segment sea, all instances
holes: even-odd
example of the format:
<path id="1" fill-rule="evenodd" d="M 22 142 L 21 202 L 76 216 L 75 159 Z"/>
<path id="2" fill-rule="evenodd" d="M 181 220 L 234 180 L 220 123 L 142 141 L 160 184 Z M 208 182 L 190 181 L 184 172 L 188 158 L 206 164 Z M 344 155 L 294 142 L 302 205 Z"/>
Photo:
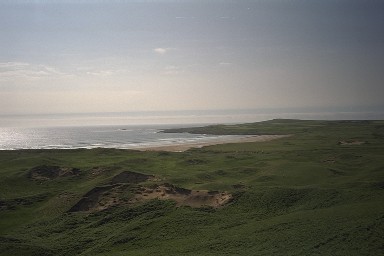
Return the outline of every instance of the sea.
<path id="1" fill-rule="evenodd" d="M 50 114 L 38 115 L 34 114 L 26 115 L 0 115 L 0 150 L 37 149 L 73 149 L 84 148 L 88 149 L 99 148 L 138 149 L 189 143 L 203 143 L 215 140 L 226 139 L 226 136 L 221 136 L 202 134 L 176 133 L 163 133 L 163 129 L 174 128 L 202 126 L 214 124 L 230 124 L 256 122 L 279 118 L 329 120 L 373 120 L 384 119 L 384 113 L 379 111 L 363 112 L 311 112 L 288 111 L 233 110 L 215 110 L 213 111 L 169 111 L 102 113 L 70 114 Z"/>
<path id="2" fill-rule="evenodd" d="M 145 148 L 190 143 L 208 142 L 211 140 L 217 140 L 226 136 L 200 135 L 196 135 L 185 133 L 162 133 L 162 129 L 170 128 L 176 126 L 162 125 L 137 125 L 133 126 L 125 125 L 119 126 L 94 126 L 64 127 L 46 127 L 24 128 L 2 128 L 0 132 L 1 144 L 0 146 L 2 150 L 33 149 L 68 149 L 85 148 L 89 149 L 94 148 L 140 149 Z"/>

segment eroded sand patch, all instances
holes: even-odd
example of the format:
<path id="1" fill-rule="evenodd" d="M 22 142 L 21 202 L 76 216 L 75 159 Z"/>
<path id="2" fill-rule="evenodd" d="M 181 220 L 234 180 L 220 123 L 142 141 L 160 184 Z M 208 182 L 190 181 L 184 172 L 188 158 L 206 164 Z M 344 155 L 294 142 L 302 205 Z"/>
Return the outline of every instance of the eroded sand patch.
<path id="1" fill-rule="evenodd" d="M 170 200 L 175 201 L 177 206 L 188 206 L 197 208 L 208 207 L 218 208 L 232 201 L 232 195 L 226 192 L 202 190 L 191 190 L 174 186 L 174 185 L 165 183 L 161 185 L 143 186 L 139 185 L 131 186 L 127 184 L 117 184 L 100 187 L 96 187 L 84 195 L 68 212 L 98 212 L 112 207 L 125 205 L 128 206 L 155 199 L 164 200 Z M 127 194 L 131 194 L 129 198 L 123 196 Z"/>
<path id="2" fill-rule="evenodd" d="M 166 200 L 172 200 L 176 202 L 177 206 L 181 206 L 185 205 L 198 208 L 207 206 L 217 208 L 228 203 L 232 200 L 232 195 L 226 192 L 213 191 L 203 190 L 190 190 L 178 187 L 171 184 L 163 184 L 157 186 L 153 188 L 144 187 L 140 187 L 137 191 L 135 195 L 131 200 L 132 203 L 153 199 Z"/>
<path id="3" fill-rule="evenodd" d="M 160 185 L 156 184 L 145 185 L 139 184 L 148 181 L 155 182 L 161 180 L 154 176 L 130 171 L 123 171 L 113 177 L 108 185 L 95 187 L 86 193 L 68 212 L 98 212 L 112 207 L 126 205 L 126 206 L 133 205 L 150 200 L 156 199 L 163 200 L 170 200 L 175 201 L 177 206 L 189 206 L 198 208 L 203 207 L 209 207 L 218 208 L 232 201 L 232 195 L 226 192 L 202 190 L 191 190 L 179 187 L 172 184 L 166 183 Z"/>

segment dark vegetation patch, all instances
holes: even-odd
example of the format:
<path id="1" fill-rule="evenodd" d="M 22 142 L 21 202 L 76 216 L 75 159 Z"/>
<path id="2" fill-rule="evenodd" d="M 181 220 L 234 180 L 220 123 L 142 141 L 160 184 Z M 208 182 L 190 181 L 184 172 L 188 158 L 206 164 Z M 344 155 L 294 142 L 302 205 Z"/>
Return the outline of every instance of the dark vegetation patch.
<path id="1" fill-rule="evenodd" d="M 384 181 L 377 181 L 379 182 L 375 182 L 371 185 L 375 188 L 378 189 L 384 189 Z"/>
<path id="2" fill-rule="evenodd" d="M 167 183 L 166 182 L 163 186 L 165 187 L 165 191 L 168 193 L 174 194 L 189 195 L 192 193 L 192 190 L 187 189 L 175 186 L 175 185 Z M 158 185 L 157 187 L 156 185 L 154 189 L 158 189 Z"/>
<path id="3" fill-rule="evenodd" d="M 158 156 L 162 157 L 171 156 L 171 152 L 165 151 L 160 151 L 159 153 L 158 151 Z"/>
<path id="4" fill-rule="evenodd" d="M 237 190 L 244 189 L 247 187 L 243 184 L 239 183 L 240 184 L 236 184 L 232 185 L 233 188 Z"/>
<path id="5" fill-rule="evenodd" d="M 184 163 L 187 163 L 189 165 L 198 165 L 205 164 L 209 161 L 201 159 L 200 159 L 188 159 L 184 161 L 186 162 Z"/>
<path id="6" fill-rule="evenodd" d="M 253 174 L 258 172 L 258 170 L 254 168 L 250 167 L 245 167 L 247 168 L 244 168 L 238 171 L 241 173 L 246 174 Z"/>
<path id="7" fill-rule="evenodd" d="M 361 145 L 367 143 L 364 141 L 354 140 L 350 139 L 352 140 L 346 140 L 340 141 L 339 140 L 338 145 Z"/>
<path id="8" fill-rule="evenodd" d="M 61 177 L 77 176 L 80 175 L 80 169 L 76 168 L 69 167 L 51 166 L 46 165 L 42 165 L 33 168 L 28 171 L 28 178 L 32 179 L 33 180 L 50 180 L 55 179 Z"/>
<path id="9" fill-rule="evenodd" d="M 148 175 L 140 173 L 129 171 L 124 171 L 117 175 L 112 178 L 111 184 L 124 183 L 130 183 L 135 184 L 143 182 L 148 180 L 149 179 L 154 178 L 154 176 L 152 175 Z"/>
<path id="10" fill-rule="evenodd" d="M 209 181 L 215 180 L 214 179 L 216 178 L 212 175 L 208 173 L 204 172 L 202 173 L 200 173 L 195 176 L 200 180 Z"/>
<path id="11" fill-rule="evenodd" d="M 376 125 L 374 130 L 372 132 L 372 136 L 376 139 L 383 139 L 384 137 L 384 125 Z"/>
<path id="12" fill-rule="evenodd" d="M 296 211 L 322 209 L 327 208 L 338 204 L 342 199 L 342 194 L 336 190 L 319 189 L 303 188 L 305 189 L 283 188 L 277 188 L 275 189 L 268 189 L 255 193 L 251 191 L 241 191 L 235 196 L 236 204 L 246 208 L 247 209 L 255 209 L 254 211 L 263 216 L 271 216 L 285 214 Z"/>
<path id="13" fill-rule="evenodd" d="M 126 160 L 125 159 L 124 164 L 143 164 L 149 162 L 149 159 L 147 158 L 134 158 Z"/>
<path id="14" fill-rule="evenodd" d="M 272 181 L 276 178 L 273 176 L 264 175 L 259 177 L 256 179 L 256 181 L 261 182 L 267 182 Z"/>
<path id="15" fill-rule="evenodd" d="M 49 195 L 48 193 L 44 193 L 40 194 L 22 197 L 12 199 L 0 200 L 0 210 L 12 210 L 16 209 L 17 206 L 26 206 L 41 202 L 45 200 Z"/>
<path id="16" fill-rule="evenodd" d="M 340 176 L 344 176 L 347 174 L 345 172 L 340 170 L 330 168 L 328 169 L 332 174 Z"/>
<path id="17" fill-rule="evenodd" d="M 72 207 L 68 212 L 91 211 L 99 211 L 104 210 L 118 204 L 118 199 L 116 195 L 118 192 L 116 191 L 122 187 L 115 185 L 107 185 L 109 186 L 97 187 L 93 188 L 83 196 L 81 200 Z"/>
<path id="18" fill-rule="evenodd" d="M 321 162 L 328 163 L 332 163 L 330 164 L 336 163 L 337 159 L 335 156 L 332 156 L 328 157 Z"/>
<path id="19" fill-rule="evenodd" d="M 224 176 L 228 174 L 227 171 L 223 170 L 218 170 L 214 172 L 214 174 L 222 176 Z"/>
<path id="20" fill-rule="evenodd" d="M 29 255 L 50 256 L 57 255 L 56 252 L 48 248 L 41 246 L 28 243 L 28 242 L 16 239 L 0 237 L 0 250 L 1 250 L 0 254 L 3 255 Z"/>

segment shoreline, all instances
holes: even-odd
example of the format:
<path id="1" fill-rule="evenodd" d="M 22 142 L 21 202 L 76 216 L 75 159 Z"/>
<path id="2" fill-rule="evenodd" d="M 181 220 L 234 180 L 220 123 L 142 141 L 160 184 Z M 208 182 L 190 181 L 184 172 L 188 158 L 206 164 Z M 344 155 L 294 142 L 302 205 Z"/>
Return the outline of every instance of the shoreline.
<path id="1" fill-rule="evenodd" d="M 288 137 L 292 135 L 250 135 L 246 136 L 237 138 L 230 137 L 232 138 L 227 138 L 223 139 L 222 137 L 214 140 L 208 141 L 195 142 L 187 143 L 176 143 L 171 145 L 157 146 L 147 146 L 140 148 L 136 148 L 133 150 L 144 151 L 155 151 L 178 152 L 183 152 L 193 148 L 200 148 L 208 146 L 223 144 L 239 143 L 262 142 Z"/>
<path id="2" fill-rule="evenodd" d="M 0 149 L 0 151 L 7 151 L 30 150 L 64 150 L 87 149 L 89 150 L 101 148 L 112 149 L 122 149 L 140 151 L 154 151 L 177 152 L 183 152 L 193 148 L 200 148 L 213 145 L 239 143 L 263 142 L 293 136 L 291 135 L 221 135 L 220 137 L 214 138 L 210 138 L 204 139 L 200 141 L 188 142 L 176 142 L 172 144 L 143 145 L 139 146 L 129 147 L 104 147 L 100 146 L 94 147 L 68 147 L 62 148 L 58 147 L 40 148 L 18 148 Z"/>

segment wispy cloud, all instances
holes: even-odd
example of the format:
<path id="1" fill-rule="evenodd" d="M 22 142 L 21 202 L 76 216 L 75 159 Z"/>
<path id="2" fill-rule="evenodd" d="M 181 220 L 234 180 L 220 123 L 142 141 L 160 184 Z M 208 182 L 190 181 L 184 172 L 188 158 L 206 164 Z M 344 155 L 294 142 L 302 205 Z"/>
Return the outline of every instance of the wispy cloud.
<path id="1" fill-rule="evenodd" d="M 23 62 L 4 62 L 0 64 L 0 80 L 12 80 L 16 79 L 35 80 L 52 76 L 65 76 L 66 74 L 53 67 L 45 65 L 34 65 L 29 63 Z"/>
<path id="2" fill-rule="evenodd" d="M 222 66 L 229 66 L 233 64 L 234 63 L 228 62 L 220 62 L 219 65 Z"/>
<path id="3" fill-rule="evenodd" d="M 96 71 L 89 71 L 85 73 L 88 75 L 89 75 L 101 77 L 107 77 L 112 76 L 118 73 L 118 71 L 114 70 L 98 70 Z"/>
<path id="4" fill-rule="evenodd" d="M 164 69 L 164 70 L 163 74 L 168 75 L 177 75 L 184 72 L 184 70 L 177 66 L 166 66 Z"/>
<path id="5" fill-rule="evenodd" d="M 167 53 L 168 51 L 169 53 L 170 48 L 156 48 L 152 50 L 154 51 L 154 52 L 160 55 L 163 55 Z"/>
<path id="6" fill-rule="evenodd" d="M 197 17 L 193 16 L 176 16 L 175 19 L 194 19 Z"/>
<path id="7" fill-rule="evenodd" d="M 5 69 L 18 69 L 23 68 L 30 65 L 29 63 L 21 62 L 4 62 L 0 63 L 0 72 L 1 72 Z"/>

